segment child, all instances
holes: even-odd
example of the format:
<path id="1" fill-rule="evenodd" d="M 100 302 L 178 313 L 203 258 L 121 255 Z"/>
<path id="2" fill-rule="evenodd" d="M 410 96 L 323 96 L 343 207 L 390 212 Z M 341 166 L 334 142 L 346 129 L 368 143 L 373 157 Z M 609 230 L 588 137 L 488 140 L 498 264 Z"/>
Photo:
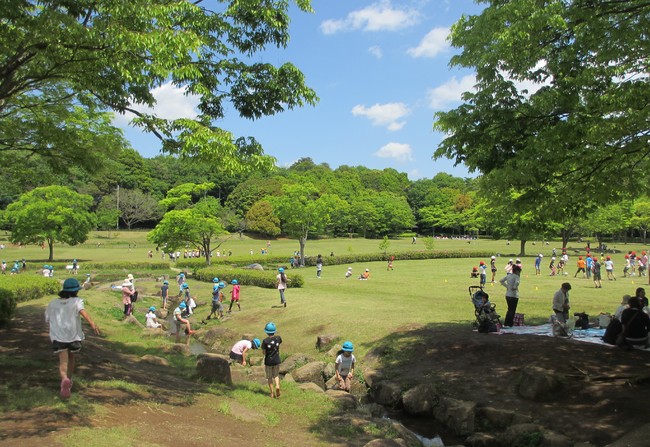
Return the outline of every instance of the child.
<path id="1" fill-rule="evenodd" d="M 174 311 L 174 320 L 176 327 L 176 343 L 180 343 L 180 336 L 181 328 L 184 324 L 185 327 L 184 331 L 187 337 L 186 343 L 189 343 L 189 338 L 195 331 L 191 330 L 190 320 L 183 318 L 183 314 L 186 310 L 187 306 L 185 302 L 181 301 L 178 306 Z"/>
<path id="2" fill-rule="evenodd" d="M 84 338 L 80 316 L 88 322 L 96 335 L 100 334 L 98 326 L 94 323 L 84 307 L 83 300 L 77 297 L 78 292 L 82 287 L 75 278 L 67 278 L 63 284 L 63 288 L 58 294 L 59 298 L 54 300 L 49 303 L 45 313 L 46 322 L 49 323 L 49 333 L 54 352 L 59 355 L 59 371 L 61 379 L 60 390 L 60 397 L 66 399 L 70 397 L 72 385 L 72 375 L 75 367 L 74 354 L 81 350 L 81 342 Z"/>
<path id="3" fill-rule="evenodd" d="M 321 254 L 318 254 L 316 262 L 316 270 L 317 278 L 320 279 L 321 277 L 323 262 Z"/>
<path id="4" fill-rule="evenodd" d="M 550 272 L 551 270 L 550 276 L 554 276 L 556 275 L 555 258 L 556 257 L 552 257 L 549 265 Z"/>
<path id="5" fill-rule="evenodd" d="M 145 317 L 146 317 L 146 327 L 149 328 L 159 328 L 163 325 L 157 321 L 157 318 L 155 312 L 156 308 L 153 306 L 151 306 L 148 311 Z"/>
<path id="6" fill-rule="evenodd" d="M 497 272 L 496 261 L 496 256 L 492 255 L 494 256 L 491 256 L 490 265 L 490 267 L 492 275 L 491 282 L 494 283 L 495 283 L 495 277 Z"/>
<path id="7" fill-rule="evenodd" d="M 181 287 L 182 292 L 183 300 L 186 304 L 186 307 L 188 315 L 192 315 L 193 313 L 192 299 L 188 283 L 183 283 Z"/>
<path id="8" fill-rule="evenodd" d="M 536 276 L 541 275 L 541 263 L 543 256 L 540 252 L 536 258 L 534 265 L 535 269 Z"/>
<path id="9" fill-rule="evenodd" d="M 225 283 L 220 282 L 214 286 L 212 294 L 212 308 L 210 313 L 206 319 L 210 320 L 214 314 L 218 319 L 223 318 L 223 306 L 222 304 L 223 300 L 223 296 L 222 289 L 225 288 Z"/>
<path id="10" fill-rule="evenodd" d="M 348 267 L 348 269 L 345 275 L 345 278 L 348 279 L 352 276 L 352 267 Z"/>
<path id="11" fill-rule="evenodd" d="M 177 283 L 179 287 L 179 292 L 178 297 L 181 297 L 183 293 L 183 285 L 185 282 L 185 277 L 184 273 L 180 273 L 177 277 Z"/>
<path id="12" fill-rule="evenodd" d="M 166 309 L 167 302 L 169 293 L 169 282 L 168 280 L 164 280 L 161 289 L 162 309 Z"/>
<path id="13" fill-rule="evenodd" d="M 470 278 L 478 278 L 479 276 L 479 274 L 478 267 L 474 266 L 470 274 Z"/>
<path id="14" fill-rule="evenodd" d="M 353 351 L 353 345 L 350 341 L 346 341 L 342 347 L 342 352 L 337 357 L 335 361 L 335 373 L 339 388 L 350 393 L 351 381 L 353 376 L 356 359 L 352 353 Z"/>
<path id="15" fill-rule="evenodd" d="M 1 266 L 2 274 L 5 275 L 6 273 L 7 265 L 6 260 L 2 260 Z"/>
<path id="16" fill-rule="evenodd" d="M 258 349 L 261 345 L 259 338 L 255 338 L 251 341 L 247 340 L 242 340 L 238 342 L 233 346 L 229 355 L 230 359 L 234 360 L 244 366 L 247 364 L 246 359 L 246 354 L 248 350 L 253 349 Z"/>
<path id="17" fill-rule="evenodd" d="M 281 362 L 279 349 L 282 339 L 280 336 L 276 335 L 276 327 L 274 323 L 270 322 L 265 326 L 264 332 L 269 336 L 262 341 L 262 348 L 264 355 L 264 361 L 266 377 L 270 391 L 270 396 L 273 398 L 279 398 L 281 394 L 279 376 L 279 366 Z"/>
<path id="18" fill-rule="evenodd" d="M 387 270 L 394 270 L 393 266 L 394 256 L 395 255 L 391 255 L 389 259 L 388 258 L 388 263 Z"/>
<path id="19" fill-rule="evenodd" d="M 280 295 L 281 303 L 284 307 L 287 307 L 287 304 L 284 292 L 287 287 L 288 278 L 284 272 L 284 270 L 281 266 L 278 270 L 278 274 L 276 278 L 276 287 L 278 290 Z"/>
<path id="20" fill-rule="evenodd" d="M 370 275 L 369 269 L 365 269 L 365 271 L 360 275 L 359 279 L 362 280 L 368 280 Z"/>
<path id="21" fill-rule="evenodd" d="M 231 299 L 229 308 L 228 313 L 232 313 L 231 312 L 233 306 L 233 303 L 236 303 L 239 311 L 241 311 L 241 307 L 239 302 L 240 300 L 240 287 L 237 279 L 232 279 L 231 283 L 233 287 L 231 291 Z"/>
<path id="22" fill-rule="evenodd" d="M 487 278 L 487 267 L 484 261 L 480 261 L 480 266 L 479 264 L 480 272 L 480 286 L 485 286 Z"/>

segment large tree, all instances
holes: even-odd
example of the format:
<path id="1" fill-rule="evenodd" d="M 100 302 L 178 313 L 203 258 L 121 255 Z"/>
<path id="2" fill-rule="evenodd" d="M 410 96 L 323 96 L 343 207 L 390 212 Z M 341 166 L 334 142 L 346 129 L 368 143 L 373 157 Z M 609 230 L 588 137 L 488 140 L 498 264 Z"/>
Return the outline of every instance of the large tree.
<path id="1" fill-rule="evenodd" d="M 124 144 L 121 134 L 112 127 L 107 111 L 135 114 L 132 124 L 159 137 L 163 152 L 218 162 L 223 171 L 272 166 L 273 158 L 264 155 L 260 146 L 253 138 L 238 137 L 214 124 L 223 118 L 228 108 L 244 118 L 255 119 L 318 101 L 315 93 L 305 85 L 303 74 L 289 62 L 277 67 L 262 61 L 257 54 L 269 47 L 285 47 L 289 39 L 289 1 L 223 1 L 208 5 L 201 0 L 133 0 L 126 2 L 107 0 L 6 0 L 0 10 L 0 21 L 3 25 L 0 49 L 0 151 L 14 151 L 19 158 L 37 154 L 64 167 L 68 162 L 92 167 L 98 159 L 95 154 Z M 154 89 L 168 83 L 198 98 L 198 115 L 194 118 L 166 119 L 155 112 L 144 112 L 139 106 L 155 107 Z M 310 0 L 294 0 L 300 11 L 311 11 Z"/>
<path id="2" fill-rule="evenodd" d="M 583 0 L 568 1 L 562 0 L 490 0 L 480 15 L 462 17 L 452 28 L 451 44 L 463 51 L 451 59 L 451 65 L 473 69 L 476 73 L 475 91 L 464 93 L 462 105 L 450 111 L 436 113 L 435 128 L 447 135 L 435 152 L 434 157 L 448 157 L 484 174 L 494 172 L 504 179 L 500 193 L 515 187 L 522 201 L 533 207 L 546 199 L 544 191 L 553 190 L 558 199 L 567 202 L 588 194 L 601 203 L 610 202 L 621 191 L 638 189 L 638 178 L 650 168 L 650 109 L 647 105 L 650 101 L 650 39 L 650 2 L 638 0 L 603 1 Z"/>
<path id="3" fill-rule="evenodd" d="M 61 242 L 70 245 L 76 245 L 86 241 L 89 233 L 95 226 L 95 215 L 89 211 L 93 203 L 92 196 L 79 194 L 66 187 L 60 186 L 50 186 L 37 188 L 23 195 L 15 202 L 9 205 L 5 213 L 5 217 L 10 224 L 12 233 L 11 238 L 12 242 L 25 244 L 32 243 L 47 243 L 49 248 L 49 261 L 53 261 L 53 247 L 55 242 Z"/>

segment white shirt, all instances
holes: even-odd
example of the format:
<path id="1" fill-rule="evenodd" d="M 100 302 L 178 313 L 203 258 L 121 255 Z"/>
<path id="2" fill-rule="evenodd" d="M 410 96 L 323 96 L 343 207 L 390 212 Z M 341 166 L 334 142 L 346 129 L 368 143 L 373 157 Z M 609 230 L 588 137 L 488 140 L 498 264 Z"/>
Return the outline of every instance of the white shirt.
<path id="1" fill-rule="evenodd" d="M 340 375 L 347 376 L 355 363 L 355 358 L 353 354 L 348 357 L 342 354 L 339 354 L 336 359 L 336 367 Z"/>
<path id="2" fill-rule="evenodd" d="M 50 327 L 50 340 L 65 343 L 70 343 L 76 341 L 80 341 L 85 338 L 83 333 L 80 315 L 80 311 L 84 309 L 83 299 L 74 297 L 66 299 L 55 299 L 49 303 L 45 313 L 45 318 Z"/>
<path id="3" fill-rule="evenodd" d="M 148 312 L 146 315 L 146 327 L 149 328 L 157 328 L 161 326 L 161 324 L 157 323 L 156 316 L 154 312 Z"/>

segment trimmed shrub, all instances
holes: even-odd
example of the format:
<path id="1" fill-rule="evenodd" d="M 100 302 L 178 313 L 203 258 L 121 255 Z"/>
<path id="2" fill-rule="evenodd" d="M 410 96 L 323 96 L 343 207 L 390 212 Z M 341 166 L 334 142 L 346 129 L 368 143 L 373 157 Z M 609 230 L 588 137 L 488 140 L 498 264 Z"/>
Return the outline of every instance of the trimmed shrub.
<path id="1" fill-rule="evenodd" d="M 48 278 L 39 276 L 30 276 L 22 274 L 0 277 L 0 327 L 7 327 L 14 314 L 18 303 L 39 298 L 45 295 L 52 294 L 56 294 L 60 289 L 60 282 L 52 278 Z"/>
<path id="2" fill-rule="evenodd" d="M 218 277 L 223 282 L 229 283 L 236 278 L 241 285 L 255 286 L 265 288 L 275 288 L 277 271 L 263 271 L 233 267 L 217 266 L 210 266 L 194 271 L 194 279 L 202 281 L 211 282 L 214 277 Z M 304 280 L 302 276 L 291 272 L 287 272 L 288 288 L 301 288 L 304 284 Z"/>

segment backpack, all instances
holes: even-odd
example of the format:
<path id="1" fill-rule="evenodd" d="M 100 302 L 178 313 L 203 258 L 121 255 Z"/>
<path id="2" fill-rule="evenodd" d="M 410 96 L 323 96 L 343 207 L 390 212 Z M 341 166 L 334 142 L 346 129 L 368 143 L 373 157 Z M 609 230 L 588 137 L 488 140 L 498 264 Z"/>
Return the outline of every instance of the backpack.
<path id="1" fill-rule="evenodd" d="M 602 338 L 603 342 L 612 345 L 617 345 L 617 339 L 619 335 L 623 330 L 623 326 L 620 320 L 614 317 L 610 322 L 605 331 L 605 333 Z"/>
<path id="2" fill-rule="evenodd" d="M 138 291 L 135 291 L 133 295 L 131 297 L 131 302 L 134 303 L 138 300 Z"/>

